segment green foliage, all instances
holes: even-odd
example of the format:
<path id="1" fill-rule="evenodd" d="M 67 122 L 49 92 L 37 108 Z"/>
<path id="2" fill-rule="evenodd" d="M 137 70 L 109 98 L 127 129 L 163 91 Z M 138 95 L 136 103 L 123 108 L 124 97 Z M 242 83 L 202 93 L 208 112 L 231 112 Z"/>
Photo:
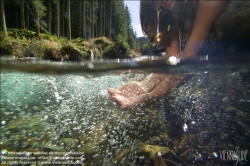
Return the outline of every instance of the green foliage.
<path id="1" fill-rule="evenodd" d="M 131 24 L 132 23 L 131 19 L 131 15 L 129 11 L 127 6 L 124 8 L 126 9 L 127 21 L 128 37 L 128 44 L 130 48 L 130 49 L 135 50 L 137 46 L 136 47 L 137 43 L 137 39 L 136 34 L 135 34 Z"/>
<path id="2" fill-rule="evenodd" d="M 46 48 L 44 44 L 43 43 L 42 45 L 40 40 L 33 40 L 30 42 L 28 42 L 27 47 L 22 47 L 23 50 L 22 51 L 23 53 L 21 54 L 25 57 L 38 57 L 43 58 L 44 56 L 44 55 Z"/>
<path id="3" fill-rule="evenodd" d="M 8 36 L 12 37 L 18 39 L 16 38 L 24 39 L 28 39 L 36 37 L 35 34 L 35 32 L 29 30 L 23 29 L 8 29 Z"/>
<path id="4" fill-rule="evenodd" d="M 61 49 L 61 53 L 63 54 L 67 54 L 70 55 L 73 49 L 75 49 L 74 45 L 70 44 L 65 46 L 64 45 Z"/>
<path id="5" fill-rule="evenodd" d="M 116 50 L 114 48 L 114 43 L 113 43 L 109 45 L 104 49 L 103 53 L 103 57 L 106 58 L 115 58 L 116 52 Z"/>
<path id="6" fill-rule="evenodd" d="M 18 45 L 17 41 L 12 38 L 8 36 L 4 38 L 2 38 L 2 37 L 3 36 L 1 32 L 1 38 L 0 49 L 0 54 L 3 55 L 13 55 L 13 51 Z"/>
<path id="7" fill-rule="evenodd" d="M 35 11 L 35 13 L 39 13 L 39 17 L 42 18 L 44 16 L 46 16 L 46 11 L 47 9 L 45 5 L 44 5 L 42 0 L 33 0 L 31 1 L 34 7 Z"/>
<path id="8" fill-rule="evenodd" d="M 60 43 L 60 40 L 55 36 L 57 35 L 53 35 L 47 32 L 45 33 L 40 35 L 40 38 L 43 39 L 53 41 L 59 43 Z"/>
<path id="9" fill-rule="evenodd" d="M 64 37 L 60 37 L 62 38 L 59 38 L 59 42 L 62 46 L 66 46 L 68 42 L 68 39 Z"/>
<path id="10" fill-rule="evenodd" d="M 100 27 L 107 27 L 102 29 L 105 33 L 105 37 L 110 37 L 108 32 L 112 30 L 112 36 L 111 34 L 112 39 L 116 41 L 115 43 L 116 49 L 121 48 L 122 50 L 116 52 L 127 52 L 123 50 L 130 49 L 136 49 L 136 45 L 137 41 L 131 25 L 131 17 L 128 8 L 124 4 L 123 0 L 112 0 L 112 6 L 110 1 L 102 1 L 104 5 L 102 13 L 106 15 L 101 18 L 101 1 L 95 1 L 93 6 L 93 20 L 90 20 L 90 1 L 82 1 L 85 5 L 85 12 L 82 9 L 82 14 L 85 13 L 85 19 L 80 21 L 79 12 L 81 8 L 79 6 L 79 1 L 73 0 L 70 1 L 71 13 L 72 37 L 73 38 L 72 43 L 75 45 L 77 49 L 83 52 L 88 49 L 88 46 L 84 45 L 85 40 L 83 38 L 79 38 L 79 28 L 84 28 L 78 25 L 85 23 L 85 32 L 86 36 L 91 36 L 88 27 L 89 21 L 93 21 L 94 27 L 95 37 L 99 35 L 104 35 L 100 33 Z M 25 27 L 30 30 L 24 29 L 23 30 L 17 29 L 12 29 L 8 31 L 10 32 L 9 36 L 17 40 L 29 40 L 38 39 L 35 35 L 40 34 L 40 27 L 38 30 L 37 25 L 41 27 L 41 34 L 39 37 L 39 39 L 54 41 L 64 46 L 68 45 L 68 40 L 64 36 L 66 33 L 66 25 L 67 19 L 61 14 L 59 19 L 64 22 L 65 29 L 60 28 L 59 40 L 55 35 L 56 13 L 56 5 L 53 3 L 59 2 L 62 9 L 62 4 L 66 5 L 64 1 L 52 0 L 50 7 L 48 1 L 42 0 L 31 0 L 33 1 L 24 0 L 24 11 L 25 15 L 22 15 L 19 9 L 21 9 L 23 4 L 18 0 L 9 0 L 5 2 L 5 10 L 8 15 L 6 15 L 7 24 L 10 27 L 18 28 L 23 27 L 25 22 Z M 101 53 L 105 48 L 105 47 L 110 45 L 110 43 L 104 43 L 100 40 L 93 44 L 93 50 L 98 49 Z M 52 34 L 48 34 L 46 24 L 51 25 Z M 121 36 L 122 40 L 116 40 L 117 36 Z M 30 31 L 31 29 L 36 30 L 36 32 Z M 109 16 L 111 16 L 111 20 L 109 23 Z M 110 24 L 112 29 L 108 29 Z M 102 21 L 102 26 L 99 25 Z M 51 17 L 49 19 L 49 12 Z M 23 22 L 20 20 L 26 20 Z M 60 12 L 63 12 L 61 9 Z M 50 23 L 47 21 L 51 21 Z"/>
<path id="11" fill-rule="evenodd" d="M 146 55 L 149 54 L 150 44 L 148 43 L 143 43 L 141 47 L 141 50 L 142 54 Z"/>
<path id="12" fill-rule="evenodd" d="M 128 38 L 128 23 L 127 14 L 125 9 L 123 0 L 115 0 L 117 1 L 113 1 L 113 15 L 112 22 L 115 23 L 111 26 L 113 27 L 115 32 L 115 36 L 120 36 L 124 39 L 123 40 L 127 42 Z"/>
<path id="13" fill-rule="evenodd" d="M 17 57 L 43 57 L 44 55 L 45 47 L 42 43 L 41 45 L 41 41 L 37 40 L 28 40 L 19 38 L 15 38 L 8 36 L 7 35 L 2 41 L 0 45 L 1 54 L 13 55 Z"/>
<path id="14" fill-rule="evenodd" d="M 8 29 L 8 36 L 13 38 L 14 39 L 22 39 L 24 40 L 37 39 L 36 34 L 36 32 L 30 30 L 24 29 Z M 55 35 L 49 34 L 51 33 L 46 32 L 46 33 L 40 35 L 39 39 L 43 39 L 57 42 L 60 42 Z M 62 38 L 61 40 L 63 40 Z"/>
<path id="15" fill-rule="evenodd" d="M 125 52 L 126 54 L 126 52 L 129 48 L 129 46 L 126 40 L 126 38 L 125 40 L 123 36 L 119 34 L 120 35 L 117 35 L 115 42 L 118 46 L 121 46 L 122 50 L 121 51 Z"/>
<path id="16" fill-rule="evenodd" d="M 116 38 L 115 43 L 113 43 L 109 45 L 105 48 L 103 52 L 104 52 L 103 55 L 104 58 L 116 58 L 121 56 L 119 55 L 123 55 L 127 54 L 128 50 L 129 50 L 129 46 L 128 44 L 124 39 L 122 35 L 118 35 Z"/>

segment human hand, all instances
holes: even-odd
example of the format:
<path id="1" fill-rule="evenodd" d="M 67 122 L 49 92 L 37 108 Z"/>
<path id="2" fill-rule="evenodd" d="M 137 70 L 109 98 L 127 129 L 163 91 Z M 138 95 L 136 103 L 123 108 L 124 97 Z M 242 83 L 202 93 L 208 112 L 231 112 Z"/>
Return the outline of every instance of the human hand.
<path id="1" fill-rule="evenodd" d="M 131 81 L 123 85 L 116 90 L 112 88 L 109 88 L 108 91 L 112 100 L 116 102 L 116 104 L 122 108 L 122 109 L 131 110 L 135 109 L 137 107 L 141 106 L 141 105 L 143 101 L 143 97 L 147 92 L 146 90 L 141 83 L 133 81 Z"/>
<path id="2" fill-rule="evenodd" d="M 147 90 L 144 87 L 140 82 L 131 81 L 129 82 L 124 84 L 120 87 L 118 89 L 116 92 L 124 96 L 129 97 L 134 97 L 144 93 L 146 93 Z"/>

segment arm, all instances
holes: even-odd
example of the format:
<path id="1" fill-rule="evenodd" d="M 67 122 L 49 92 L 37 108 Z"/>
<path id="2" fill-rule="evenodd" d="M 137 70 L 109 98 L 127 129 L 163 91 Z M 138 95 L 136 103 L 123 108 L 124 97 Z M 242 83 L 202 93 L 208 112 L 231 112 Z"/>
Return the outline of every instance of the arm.
<path id="1" fill-rule="evenodd" d="M 161 81 L 162 81 L 166 78 L 166 74 L 159 74 L 153 73 L 149 75 L 148 75 L 145 80 L 144 80 L 141 82 L 140 82 L 143 87 L 145 88 L 147 93 L 151 92 L 154 89 L 159 85 Z"/>
<path id="2" fill-rule="evenodd" d="M 177 88 L 181 86 L 193 77 L 193 75 L 168 75 L 168 77 L 161 81 L 157 87 L 150 92 L 143 94 L 137 97 L 130 100 L 130 103 L 122 105 L 121 106 L 122 109 L 126 109 L 131 111 L 129 112 L 134 112 L 139 108 L 137 107 L 141 108 L 150 105 L 156 101 L 157 101 L 162 98 L 162 97 L 167 95 L 170 94 L 173 89 L 173 88 Z"/>
<path id="3" fill-rule="evenodd" d="M 183 57 L 188 58 L 193 56 L 197 54 L 199 51 L 203 43 L 209 35 L 211 27 L 213 24 L 215 20 L 219 15 L 228 1 L 199 1 L 196 14 L 196 18 L 193 27 L 190 38 L 188 40 L 186 44 L 186 46 L 183 53 Z"/>
<path id="4" fill-rule="evenodd" d="M 173 88 L 174 88 L 177 83 L 178 80 L 180 79 L 181 75 L 169 75 L 168 78 L 166 78 L 162 81 L 161 82 L 155 89 L 148 93 L 146 93 L 144 97 L 145 97 L 147 101 L 146 104 L 147 105 L 149 105 L 156 101 L 160 99 L 164 96 L 170 93 L 172 89 Z"/>
<path id="5" fill-rule="evenodd" d="M 180 57 L 181 53 L 180 52 L 180 42 L 179 38 L 176 38 L 172 40 L 170 46 L 166 46 L 166 56 L 165 54 L 164 58 L 168 58 L 172 56 L 179 57 Z"/>

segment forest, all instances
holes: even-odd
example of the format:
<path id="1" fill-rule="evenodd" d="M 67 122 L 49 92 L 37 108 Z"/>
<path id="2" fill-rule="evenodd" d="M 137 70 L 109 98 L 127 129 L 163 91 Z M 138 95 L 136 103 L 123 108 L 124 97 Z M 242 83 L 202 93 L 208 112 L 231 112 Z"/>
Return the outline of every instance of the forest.
<path id="1" fill-rule="evenodd" d="M 94 39 L 98 39 L 99 44 L 101 39 L 105 41 L 101 41 L 103 50 L 99 50 L 100 54 L 105 54 L 104 46 L 106 48 L 106 52 L 110 52 L 106 57 L 118 57 L 110 54 L 119 54 L 117 52 L 125 54 L 132 52 L 134 53 L 139 52 L 139 42 L 137 41 L 136 34 L 133 29 L 131 23 L 131 16 L 127 6 L 124 4 L 123 0 L 1 0 L 1 5 L 0 11 L 1 19 L 1 25 L 0 29 L 1 33 L 1 39 L 3 42 L 0 47 L 2 52 L 8 52 L 9 46 L 8 40 L 24 38 L 27 40 L 41 38 L 49 39 L 55 41 L 65 41 L 59 43 L 63 46 L 66 43 L 76 43 L 82 46 L 77 48 L 80 53 L 84 53 L 88 50 L 85 46 L 83 49 L 83 42 L 90 41 Z M 94 41 L 95 46 L 98 45 L 95 40 Z M 107 48 L 112 49 L 107 51 Z"/>

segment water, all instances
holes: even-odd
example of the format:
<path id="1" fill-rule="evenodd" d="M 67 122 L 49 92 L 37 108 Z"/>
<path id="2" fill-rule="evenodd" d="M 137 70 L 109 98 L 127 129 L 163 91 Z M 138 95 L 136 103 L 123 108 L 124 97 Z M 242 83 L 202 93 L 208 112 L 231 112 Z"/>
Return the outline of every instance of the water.
<path id="1" fill-rule="evenodd" d="M 249 159 L 250 137 L 250 87 L 249 56 L 205 57 L 196 59 L 184 60 L 176 65 L 170 65 L 171 63 L 152 57 L 133 60 L 121 60 L 71 63 L 67 62 L 54 62 L 38 60 L 19 60 L 1 59 L 1 164 L 7 163 L 20 164 L 51 164 L 55 162 L 67 165 L 130 165 L 171 165 L 247 165 Z M 116 89 L 126 82 L 133 81 L 141 81 L 152 72 L 174 74 L 195 74 L 193 78 L 167 96 L 145 109 L 138 110 L 134 115 L 119 108 L 109 97 L 107 89 L 111 87 Z M 227 153 L 230 151 L 241 153 Z M 11 159 L 6 157 L 18 157 Z"/>

